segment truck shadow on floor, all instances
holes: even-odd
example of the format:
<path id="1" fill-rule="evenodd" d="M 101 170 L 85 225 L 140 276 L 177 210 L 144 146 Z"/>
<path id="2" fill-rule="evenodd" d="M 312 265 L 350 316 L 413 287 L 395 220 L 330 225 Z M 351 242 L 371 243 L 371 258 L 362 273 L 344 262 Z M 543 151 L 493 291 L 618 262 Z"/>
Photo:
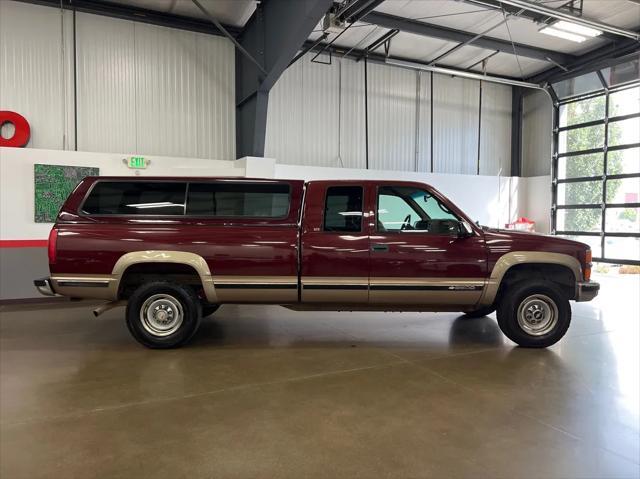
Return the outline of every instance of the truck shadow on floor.
<path id="1" fill-rule="evenodd" d="M 285 326 L 274 328 L 269 323 L 258 318 L 244 319 L 240 321 L 220 319 L 215 317 L 205 319 L 190 343 L 186 347 L 196 347 L 219 346 L 256 348 L 257 347 L 324 347 L 331 348 L 354 347 L 372 347 L 391 346 L 399 348 L 462 347 L 501 347 L 506 341 L 495 320 L 490 317 L 470 318 L 460 316 L 451 321 L 447 321 L 450 325 L 447 331 L 446 325 L 438 324 L 427 318 L 422 321 L 412 323 L 409 332 L 401 323 L 395 328 L 389 325 L 381 331 L 377 322 L 373 328 L 368 325 L 366 320 L 360 321 L 357 330 L 353 325 L 347 330 L 332 326 L 315 327 L 307 324 L 298 324 L 290 329 Z"/>

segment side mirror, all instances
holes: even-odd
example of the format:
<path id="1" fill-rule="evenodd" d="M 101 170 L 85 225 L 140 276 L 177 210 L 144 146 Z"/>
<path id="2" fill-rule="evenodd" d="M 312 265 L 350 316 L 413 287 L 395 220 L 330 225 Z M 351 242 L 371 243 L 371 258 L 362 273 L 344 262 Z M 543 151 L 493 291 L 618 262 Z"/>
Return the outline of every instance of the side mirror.
<path id="1" fill-rule="evenodd" d="M 457 221 L 457 232 L 456 236 L 462 238 L 468 237 L 473 235 L 473 231 L 469 225 L 466 222 L 462 221 Z"/>

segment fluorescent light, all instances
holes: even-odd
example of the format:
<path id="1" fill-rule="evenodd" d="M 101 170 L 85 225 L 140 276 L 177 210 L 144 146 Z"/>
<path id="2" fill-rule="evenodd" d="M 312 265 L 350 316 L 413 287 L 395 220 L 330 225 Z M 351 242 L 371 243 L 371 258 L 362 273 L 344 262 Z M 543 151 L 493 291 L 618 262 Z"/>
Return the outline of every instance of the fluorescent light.
<path id="1" fill-rule="evenodd" d="M 541 33 L 561 38 L 575 42 L 581 43 L 587 39 L 583 36 L 557 29 L 550 26 L 546 26 L 539 30 L 540 34 Z"/>
<path id="2" fill-rule="evenodd" d="M 571 22 L 563 20 L 560 20 L 554 23 L 553 23 L 552 27 L 558 29 L 588 37 L 596 37 L 602 34 L 603 32 L 594 28 L 584 26 Z"/>

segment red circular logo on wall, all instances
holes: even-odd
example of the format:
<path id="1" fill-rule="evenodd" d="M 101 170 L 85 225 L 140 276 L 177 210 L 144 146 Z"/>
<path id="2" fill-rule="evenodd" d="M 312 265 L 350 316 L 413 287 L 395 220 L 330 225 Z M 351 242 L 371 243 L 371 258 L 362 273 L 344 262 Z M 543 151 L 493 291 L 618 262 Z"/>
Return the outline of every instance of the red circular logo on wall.
<path id="1" fill-rule="evenodd" d="M 14 133 L 10 138 L 6 138 L 0 135 L 0 147 L 23 147 L 27 145 L 30 137 L 30 126 L 27 120 L 21 115 L 12 111 L 6 111 L 0 110 L 0 129 L 7 123 L 13 124 L 15 129 Z"/>

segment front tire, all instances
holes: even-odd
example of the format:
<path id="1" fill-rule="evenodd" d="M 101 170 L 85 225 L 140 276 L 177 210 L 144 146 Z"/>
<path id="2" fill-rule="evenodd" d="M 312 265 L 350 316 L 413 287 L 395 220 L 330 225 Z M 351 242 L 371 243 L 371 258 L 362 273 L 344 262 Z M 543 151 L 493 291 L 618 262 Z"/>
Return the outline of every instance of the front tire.
<path id="1" fill-rule="evenodd" d="M 179 347 L 186 343 L 196 332 L 200 323 L 202 312 L 200 302 L 193 290 L 189 287 L 178 284 L 166 282 L 152 282 L 141 286 L 133 293 L 128 302 L 126 312 L 126 320 L 129 331 L 138 342 L 149 348 L 163 349 Z"/>
<path id="2" fill-rule="evenodd" d="M 503 333 L 511 340 L 523 347 L 536 348 L 543 348 L 553 345 L 563 337 L 568 329 L 571 321 L 571 309 L 568 298 L 557 285 L 549 281 L 522 281 L 508 288 L 505 295 L 500 302 L 497 311 L 498 323 Z"/>

